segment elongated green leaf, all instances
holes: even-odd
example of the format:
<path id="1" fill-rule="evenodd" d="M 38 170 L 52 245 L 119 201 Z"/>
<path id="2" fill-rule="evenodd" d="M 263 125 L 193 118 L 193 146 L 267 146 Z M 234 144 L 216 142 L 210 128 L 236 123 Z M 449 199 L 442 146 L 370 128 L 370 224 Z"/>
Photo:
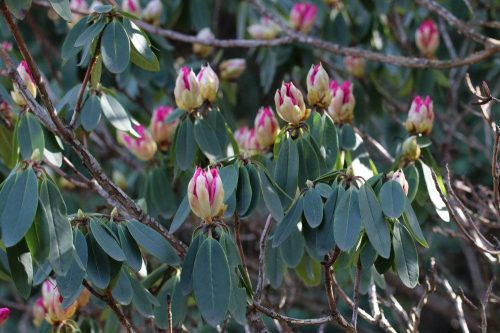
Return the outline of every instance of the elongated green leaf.
<path id="1" fill-rule="evenodd" d="M 229 198 L 236 188 L 238 183 L 239 170 L 234 164 L 230 164 L 219 169 L 219 174 L 221 178 L 223 184 L 224 190 L 224 202 Z"/>
<path id="2" fill-rule="evenodd" d="M 24 241 L 23 241 L 16 244 L 15 246 L 7 248 L 7 256 L 12 280 L 18 292 L 24 299 L 28 299 L 30 294 L 33 280 L 33 264 L 31 255 Z"/>
<path id="3" fill-rule="evenodd" d="M 49 0 L 50 3 L 55 12 L 65 20 L 67 21 L 71 21 L 72 20 L 72 16 L 71 11 L 69 0 Z"/>
<path id="4" fill-rule="evenodd" d="M 224 231 L 220 237 L 219 242 L 223 248 L 225 253 L 228 260 L 228 263 L 230 267 L 234 267 L 240 265 L 241 265 L 241 261 L 237 247 L 233 239 L 229 233 L 226 233 Z"/>
<path id="5" fill-rule="evenodd" d="M 184 321 L 187 311 L 187 297 L 182 293 L 180 285 L 179 277 L 178 275 L 174 275 L 166 282 L 159 292 L 157 297 L 159 301 L 160 305 L 155 307 L 154 311 L 155 317 L 155 322 L 158 327 L 164 329 L 168 328 L 167 316 L 165 314 L 167 311 L 167 301 L 169 294 L 171 298 L 172 324 L 174 328 Z"/>
<path id="6" fill-rule="evenodd" d="M 439 192 L 434 182 L 432 175 L 432 170 L 429 166 L 422 162 L 419 164 L 421 165 L 423 177 L 425 182 L 429 197 L 435 208 L 436 212 L 441 219 L 446 222 L 450 222 L 450 216 L 445 204 L 441 197 Z"/>
<path id="7" fill-rule="evenodd" d="M 180 263 L 180 259 L 168 241 L 164 238 L 158 233 L 149 227 L 135 220 L 127 223 L 127 227 L 129 231 L 132 236 L 137 242 L 140 245 L 160 260 L 171 265 L 177 265 Z"/>
<path id="8" fill-rule="evenodd" d="M 318 158 L 316 152 L 311 143 L 311 138 L 312 137 L 309 136 L 298 139 L 299 165 L 299 187 L 303 188 L 302 187 L 306 185 L 307 180 L 314 180 L 319 176 L 320 172 L 320 166 Z"/>
<path id="9" fill-rule="evenodd" d="M 245 166 L 241 166 L 239 169 L 238 186 L 236 190 L 236 210 L 240 216 L 244 215 L 249 208 L 252 200 L 252 188 L 250 182 L 249 174 Z"/>
<path id="10" fill-rule="evenodd" d="M 74 44 L 75 47 L 82 47 L 91 43 L 102 31 L 105 27 L 105 22 L 102 20 L 98 20 L 97 22 L 87 27 L 83 32 L 76 40 Z"/>
<path id="11" fill-rule="evenodd" d="M 335 166 L 338 155 L 339 150 L 339 146 L 337 130 L 331 119 L 327 116 L 323 115 L 324 120 L 323 123 L 324 129 L 323 134 L 323 138 L 322 142 L 321 147 L 324 148 L 325 154 L 325 159 L 328 170 Z"/>
<path id="12" fill-rule="evenodd" d="M 111 277 L 109 257 L 107 255 L 101 248 L 94 238 L 87 234 L 88 254 L 88 258 L 87 271 L 88 277 L 94 286 L 100 289 L 105 289 L 109 285 Z"/>
<path id="13" fill-rule="evenodd" d="M 193 272 L 193 285 L 194 293 L 198 306 L 203 317 L 210 325 L 215 326 L 221 323 L 224 319 L 228 309 L 230 297 L 231 285 L 228 262 L 221 245 L 214 239 L 209 236 L 201 245 L 196 257 Z"/>
<path id="14" fill-rule="evenodd" d="M 61 50 L 61 55 L 64 60 L 68 60 L 77 54 L 81 49 L 74 46 L 76 40 L 86 28 L 87 24 L 86 20 L 79 20 L 73 27 L 69 32 L 66 37 L 63 43 Z"/>
<path id="15" fill-rule="evenodd" d="M 133 296 L 133 291 L 132 286 L 130 280 L 127 275 L 123 268 L 122 269 L 119 274 L 118 279 L 115 284 L 112 291 L 112 296 L 122 305 L 127 305 L 131 303 Z"/>
<path id="16" fill-rule="evenodd" d="M 361 218 L 370 242 L 379 255 L 385 258 L 389 258 L 391 249 L 390 236 L 381 208 L 374 191 L 369 185 L 365 184 L 359 191 L 359 206 L 361 214 Z"/>
<path id="17" fill-rule="evenodd" d="M 392 218 L 399 218 L 402 214 L 404 210 L 405 206 L 405 194 L 402 189 L 401 185 L 397 181 L 390 180 L 383 185 L 379 193 L 379 197 L 382 209 L 385 215 Z"/>
<path id="18" fill-rule="evenodd" d="M 128 264 L 135 272 L 139 271 L 142 265 L 142 256 L 139 247 L 128 231 L 126 227 L 120 224 L 118 227 L 118 234 L 120 242 L 121 247 L 125 255 Z"/>
<path id="19" fill-rule="evenodd" d="M 30 159 L 33 153 L 38 150 L 40 158 L 43 158 L 43 154 L 45 146 L 45 142 L 44 137 L 43 130 L 40 124 L 34 115 L 30 113 L 25 113 L 21 118 L 19 123 L 19 127 L 17 132 L 20 151 L 23 159 L 26 160 Z"/>
<path id="20" fill-rule="evenodd" d="M 193 239 L 190 245 L 183 262 L 180 280 L 180 284 L 184 295 L 188 295 L 192 290 L 193 272 L 194 264 L 198 250 L 200 246 L 205 239 L 202 234 L 197 234 Z"/>
<path id="21" fill-rule="evenodd" d="M 303 237 L 297 227 L 295 227 L 288 238 L 281 244 L 279 248 L 281 256 L 288 267 L 293 268 L 297 267 L 301 260 L 304 253 L 304 246 L 305 242 Z"/>
<path id="22" fill-rule="evenodd" d="M 169 233 L 172 234 L 179 229 L 181 225 L 182 225 L 189 215 L 191 211 L 187 194 L 186 194 L 184 198 L 178 208 L 171 225 L 170 228 Z"/>
<path id="23" fill-rule="evenodd" d="M 306 254 L 303 257 L 301 261 L 297 267 L 295 271 L 299 277 L 302 282 L 307 286 L 311 287 L 319 285 L 321 282 L 321 264 L 317 261 Z"/>
<path id="24" fill-rule="evenodd" d="M 350 150 L 354 149 L 356 145 L 356 136 L 354 130 L 352 126 L 348 124 L 346 124 L 342 126 L 341 130 L 340 141 L 340 145 L 343 149 Z"/>
<path id="25" fill-rule="evenodd" d="M 64 276 L 56 275 L 57 285 L 60 293 L 63 298 L 63 307 L 68 307 L 79 297 L 84 288 L 82 282 L 87 274 L 86 271 L 88 260 L 88 249 L 86 240 L 82 232 L 77 229 L 74 233 L 74 244 L 76 251 L 75 260 L 72 261 L 69 271 Z"/>
<path id="26" fill-rule="evenodd" d="M 126 132 L 130 131 L 132 128 L 131 120 L 127 112 L 117 100 L 113 97 L 109 95 L 102 94 L 100 98 L 100 105 L 103 113 L 113 126 L 119 130 Z"/>
<path id="27" fill-rule="evenodd" d="M 286 139 L 280 146 L 275 169 L 274 174 L 274 178 L 276 182 L 290 197 L 294 197 L 297 189 L 298 183 L 299 161 L 299 156 L 296 142 L 290 139 Z M 288 200 L 282 198 L 282 202 L 288 202 Z M 279 197 L 282 197 L 281 193 Z"/>
<path id="28" fill-rule="evenodd" d="M 298 197 L 300 198 L 296 201 L 282 220 L 278 225 L 274 233 L 272 246 L 277 247 L 281 245 L 288 237 L 300 220 L 302 215 L 303 209 L 303 197 Z"/>
<path id="29" fill-rule="evenodd" d="M 175 146 L 176 160 L 177 164 L 181 170 L 185 170 L 192 166 L 195 156 L 197 148 L 194 136 L 194 124 L 189 117 L 182 121 L 179 125 L 177 132 Z"/>
<path id="30" fill-rule="evenodd" d="M 405 177 L 408 182 L 408 194 L 407 196 L 411 203 L 415 197 L 419 187 L 419 173 L 417 168 L 412 164 L 404 169 L 403 172 L 404 170 Z"/>
<path id="31" fill-rule="evenodd" d="M 351 187 L 345 193 L 337 204 L 334 217 L 334 235 L 337 246 L 343 251 L 348 251 L 355 245 L 360 233 L 361 225 L 361 219 L 358 196 L 358 192 L 355 188 Z"/>
<path id="32" fill-rule="evenodd" d="M 279 248 L 274 248 L 271 243 L 271 240 L 269 240 L 265 250 L 264 265 L 265 263 L 265 272 L 266 276 L 270 283 L 272 288 L 277 289 L 281 286 L 284 276 L 286 269 L 286 264 L 280 254 Z"/>
<path id="33" fill-rule="evenodd" d="M 141 283 L 131 276 L 127 274 L 132 287 L 133 293 L 132 303 L 134 308 L 138 310 L 139 313 L 145 317 L 151 317 L 154 315 L 153 310 L 153 305 L 159 305 L 159 304 L 155 297 L 148 290 L 143 287 Z"/>
<path id="34" fill-rule="evenodd" d="M 421 229 L 416 215 L 411 205 L 410 199 L 406 198 L 405 203 L 404 220 L 413 236 L 421 245 L 425 247 L 429 247 L 429 246 Z"/>
<path id="35" fill-rule="evenodd" d="M 99 245 L 109 256 L 115 260 L 120 261 L 125 261 L 126 257 L 123 251 L 115 238 L 109 233 L 113 231 L 107 229 L 103 222 L 96 219 L 91 219 L 90 224 L 90 231 L 92 235 Z"/>
<path id="36" fill-rule="evenodd" d="M 250 216 L 255 209 L 258 205 L 260 201 L 260 197 L 261 187 L 260 178 L 257 170 L 254 165 L 248 163 L 245 167 L 248 173 L 252 195 L 251 196 L 251 200 L 249 205 L 242 217 Z"/>
<path id="37" fill-rule="evenodd" d="M 304 215 L 307 222 L 311 228 L 316 228 L 321 224 L 323 217 L 323 203 L 321 197 L 319 193 L 316 189 L 312 188 L 312 189 L 308 190 L 304 196 Z"/>
<path id="38" fill-rule="evenodd" d="M 100 48 L 104 65 L 111 73 L 122 73 L 126 68 L 130 60 L 130 42 L 127 34 L 122 24 L 116 20 L 114 20 L 107 25 L 102 36 Z"/>
<path id="39" fill-rule="evenodd" d="M 99 98 L 95 95 L 91 95 L 86 101 L 82 109 L 80 116 L 80 120 L 82 125 L 85 130 L 90 132 L 95 129 L 98 125 L 100 121 L 101 117 L 101 106 Z"/>
<path id="40" fill-rule="evenodd" d="M 6 247 L 11 247 L 20 241 L 31 227 L 34 219 L 38 203 L 38 194 L 37 177 L 31 167 L 16 175 L 14 182 L 11 188 L 5 185 L 6 190 L 10 189 L 9 193 L 2 210 L 0 213 L 0 225 L 2 229 L 2 241 Z M 5 197 L 1 192 L 0 197 Z"/>
<path id="41" fill-rule="evenodd" d="M 395 262 L 398 275 L 405 286 L 413 289 L 417 284 L 419 275 L 418 262 L 418 258 L 415 246 L 413 240 L 407 231 L 399 222 L 394 225 L 393 236 L 393 244 L 395 256 Z"/>
<path id="42" fill-rule="evenodd" d="M 156 56 L 150 48 L 150 44 L 147 38 L 137 25 L 128 19 L 123 19 L 123 25 L 129 37 L 132 46 L 131 51 L 131 61 L 138 66 L 146 70 L 153 71 L 157 71 L 160 69 L 160 65 Z"/>
<path id="43" fill-rule="evenodd" d="M 15 140 L 11 129 L 6 127 L 2 124 L 0 124 L 0 158 L 4 164 L 7 168 L 12 169 L 15 165 L 17 161 L 17 153 L 16 140 Z"/>
<path id="44" fill-rule="evenodd" d="M 261 184 L 261 191 L 263 199 L 266 206 L 272 216 L 277 222 L 281 221 L 284 215 L 283 208 L 280 200 L 276 190 L 269 180 L 267 176 L 263 171 L 259 171 L 259 175 Z"/>
<path id="45" fill-rule="evenodd" d="M 5 3 L 10 12 L 18 19 L 23 19 L 26 14 L 30 8 L 32 3 L 32 0 L 5 0 Z"/>
<path id="46" fill-rule="evenodd" d="M 205 155 L 217 158 L 225 156 L 228 144 L 228 139 L 225 122 L 220 112 L 215 111 L 211 111 L 203 118 L 196 121 L 194 128 L 194 134 L 196 142 Z"/>
<path id="47" fill-rule="evenodd" d="M 25 237 L 26 242 L 32 256 L 35 261 L 39 263 L 44 262 L 48 258 L 50 249 L 50 231 L 49 226 L 45 220 L 41 218 L 40 206 L 36 214 L 34 222 Z"/>

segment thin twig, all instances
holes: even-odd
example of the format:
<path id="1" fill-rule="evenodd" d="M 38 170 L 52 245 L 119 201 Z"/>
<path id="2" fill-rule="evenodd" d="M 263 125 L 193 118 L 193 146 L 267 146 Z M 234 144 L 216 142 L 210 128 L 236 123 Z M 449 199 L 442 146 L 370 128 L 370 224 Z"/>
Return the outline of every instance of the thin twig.
<path id="1" fill-rule="evenodd" d="M 97 60 L 97 56 L 95 55 L 94 55 L 91 60 L 89 64 L 83 80 L 79 91 L 75 107 L 70 123 L 69 127 L 71 129 L 75 128 L 76 123 L 78 119 L 80 113 L 83 100 L 84 92 L 85 94 L 87 84 L 91 76 L 91 73 L 94 66 Z"/>
<path id="2" fill-rule="evenodd" d="M 358 263 L 356 270 L 355 277 L 353 295 L 353 302 L 354 300 L 353 308 L 352 319 L 351 323 L 355 330 L 357 329 L 357 319 L 358 315 L 359 299 L 359 292 L 361 273 L 362 268 L 361 265 L 361 260 L 359 260 Z"/>

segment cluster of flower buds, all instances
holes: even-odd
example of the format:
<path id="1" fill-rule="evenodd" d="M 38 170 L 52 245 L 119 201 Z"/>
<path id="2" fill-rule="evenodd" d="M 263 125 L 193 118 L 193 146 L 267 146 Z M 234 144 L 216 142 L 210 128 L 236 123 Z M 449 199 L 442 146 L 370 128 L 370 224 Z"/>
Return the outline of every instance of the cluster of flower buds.
<path id="1" fill-rule="evenodd" d="M 403 159 L 406 161 L 417 161 L 421 154 L 421 149 L 417 142 L 417 140 L 416 136 L 410 136 L 403 142 L 402 147 L 402 151 Z"/>
<path id="2" fill-rule="evenodd" d="M 79 13 L 80 12 L 85 12 L 89 9 L 88 8 L 86 0 L 71 0 L 70 3 L 70 8 L 72 11 L 72 20 L 69 25 L 71 26 L 78 22 L 80 19 L 84 17 L 85 16 Z"/>
<path id="3" fill-rule="evenodd" d="M 304 102 L 303 96 L 299 89 L 295 87 L 292 82 L 283 82 L 281 88 L 276 91 L 274 98 L 277 112 L 281 119 L 293 125 L 298 125 L 309 117 L 310 113 L 310 109 L 307 109 Z"/>
<path id="4" fill-rule="evenodd" d="M 223 80 L 230 80 L 237 79 L 243 73 L 246 68 L 246 60 L 241 58 L 232 58 L 234 59 L 229 59 L 221 62 L 219 66 L 220 75 Z"/>
<path id="5" fill-rule="evenodd" d="M 265 40 L 275 39 L 281 30 L 279 26 L 267 17 L 261 17 L 260 22 L 253 24 L 248 27 L 248 31 L 252 38 L 256 39 Z"/>
<path id="6" fill-rule="evenodd" d="M 35 82 L 32 76 L 29 67 L 24 59 L 17 67 L 17 71 L 21 78 L 25 84 L 29 92 L 36 98 L 37 94 L 37 90 Z M 13 86 L 13 91 L 11 91 L 11 96 L 16 104 L 22 107 L 26 105 L 26 102 L 20 91 L 18 86 L 15 83 Z"/>
<path id="7" fill-rule="evenodd" d="M 135 137 L 125 132 L 117 131 L 117 141 L 123 145 L 139 159 L 144 161 L 148 161 L 152 159 L 155 154 L 157 150 L 157 145 L 155 141 L 149 132 L 144 126 L 140 125 L 133 125 L 134 129 L 139 136 Z"/>
<path id="8" fill-rule="evenodd" d="M 360 57 L 354 56 L 346 56 L 344 59 L 344 65 L 347 72 L 357 78 L 363 77 L 365 70 L 365 59 Z"/>
<path id="9" fill-rule="evenodd" d="M 123 0 L 122 5 L 121 7 L 123 11 L 133 14 L 140 17 L 141 15 L 141 10 L 140 1 L 138 0 Z"/>
<path id="10" fill-rule="evenodd" d="M 416 44 L 419 50 L 423 55 L 427 57 L 432 58 L 439 45 L 439 34 L 438 29 L 434 21 L 428 19 L 424 20 L 417 30 L 415 36 Z"/>
<path id="11" fill-rule="evenodd" d="M 340 86 L 334 79 L 330 83 L 330 88 L 332 96 L 331 103 L 328 109 L 328 112 L 334 121 L 334 123 L 340 125 L 348 123 L 352 123 L 353 119 L 353 113 L 355 105 L 355 98 L 353 94 L 353 85 L 347 80 Z"/>
<path id="12" fill-rule="evenodd" d="M 301 3 L 296 3 L 292 8 L 290 15 L 290 25 L 294 30 L 299 31 L 303 33 L 307 33 L 311 30 L 314 25 L 317 13 L 317 6 L 311 3 L 307 2 L 303 2 Z"/>
<path id="13" fill-rule="evenodd" d="M 247 126 L 241 127 L 235 131 L 234 136 L 237 143 L 240 149 L 244 154 L 251 155 L 269 147 L 273 145 L 279 130 L 279 125 L 275 115 L 271 107 L 267 106 L 268 107 L 261 107 L 258 112 L 254 121 L 254 127 L 250 129 Z"/>
<path id="14" fill-rule="evenodd" d="M 61 296 L 54 280 L 48 279 L 42 283 L 42 296 L 38 298 L 33 306 L 33 322 L 36 327 L 40 326 L 44 319 L 52 325 L 57 325 L 73 317 L 77 310 L 88 304 L 90 297 L 90 292 L 86 289 L 80 294 L 77 300 L 64 309 L 62 305 L 63 301 L 63 297 Z"/>
<path id="15" fill-rule="evenodd" d="M 332 98 L 332 93 L 329 87 L 330 80 L 328 75 L 321 63 L 318 65 L 312 65 L 308 73 L 307 78 L 307 88 L 308 92 L 307 97 L 308 103 L 312 106 L 324 109 L 330 105 Z"/>
<path id="16" fill-rule="evenodd" d="M 219 86 L 219 80 L 217 76 L 209 65 L 206 66 L 202 66 L 197 76 L 195 74 L 193 70 L 186 67 L 182 67 L 177 77 L 174 92 L 176 103 L 179 108 L 190 111 L 202 105 L 204 101 L 211 103 L 216 99 Z"/>
<path id="17" fill-rule="evenodd" d="M 204 170 L 199 167 L 197 167 L 193 176 L 188 185 L 188 198 L 190 206 L 195 215 L 196 215 L 208 223 L 209 223 L 215 218 L 222 216 L 225 208 L 224 201 L 224 190 L 222 181 L 216 168 Z"/>
<path id="18" fill-rule="evenodd" d="M 0 309 L 0 325 L 4 324 L 7 320 L 11 312 L 9 308 L 5 307 L 1 308 Z"/>
<path id="19" fill-rule="evenodd" d="M 411 105 L 410 109 L 408 113 L 408 117 L 405 123 L 405 127 L 410 134 L 418 134 L 429 135 L 432 130 L 434 118 L 433 103 L 429 96 L 424 99 L 420 96 L 416 96 L 413 101 Z"/>
<path id="20" fill-rule="evenodd" d="M 194 54 L 201 58 L 205 58 L 212 54 L 214 48 L 210 46 L 197 43 L 194 43 L 192 49 Z M 197 37 L 198 39 L 209 41 L 214 39 L 215 37 L 210 28 L 203 28 L 198 32 Z"/>
<path id="21" fill-rule="evenodd" d="M 160 21 L 160 18 L 163 11 L 163 5 L 161 0 L 150 0 L 143 11 L 142 16 L 142 17 L 145 21 L 150 23 L 154 25 L 159 25 Z"/>
<path id="22" fill-rule="evenodd" d="M 166 121 L 168 116 L 173 112 L 174 108 L 169 106 L 160 106 L 154 110 L 151 120 L 150 127 L 150 131 L 153 138 L 156 142 L 161 148 L 166 148 L 172 143 L 176 128 L 178 124 L 178 120 L 177 119 L 169 123 Z"/>
<path id="23" fill-rule="evenodd" d="M 405 177 L 405 175 L 403 171 L 402 170 L 398 170 L 389 175 L 389 178 L 399 183 L 401 186 L 405 195 L 408 195 L 409 187 L 409 185 Z"/>

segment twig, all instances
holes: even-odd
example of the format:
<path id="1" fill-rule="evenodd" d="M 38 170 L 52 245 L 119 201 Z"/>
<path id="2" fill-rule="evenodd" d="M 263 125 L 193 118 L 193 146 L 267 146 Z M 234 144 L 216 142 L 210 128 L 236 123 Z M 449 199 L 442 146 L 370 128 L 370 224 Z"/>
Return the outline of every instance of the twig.
<path id="1" fill-rule="evenodd" d="M 414 333 L 418 332 L 419 323 L 420 321 L 420 317 L 422 310 L 424 306 L 427 302 L 429 295 L 436 290 L 437 269 L 436 264 L 435 258 L 431 258 L 431 273 L 430 277 L 427 276 L 425 280 L 425 292 L 421 295 L 420 299 L 415 307 L 413 307 L 411 312 L 407 330 L 405 330 L 409 333 Z"/>
<path id="2" fill-rule="evenodd" d="M 352 319 L 351 323 L 354 328 L 355 332 L 357 328 L 358 306 L 359 308 L 359 291 L 361 272 L 362 267 L 361 266 L 361 260 L 359 260 L 358 263 L 356 270 L 355 277 L 354 285 L 353 298 L 354 302 L 353 307 Z"/>
<path id="3" fill-rule="evenodd" d="M 486 310 L 489 300 L 490 295 L 492 291 L 494 280 L 491 280 L 489 284 L 484 296 L 481 300 L 481 327 L 482 333 L 487 333 L 487 319 Z"/>
<path id="4" fill-rule="evenodd" d="M 167 333 L 172 333 L 173 331 L 172 313 L 172 309 L 171 296 L 169 295 L 167 295 Z"/>
<path id="5" fill-rule="evenodd" d="M 254 299 L 255 302 L 260 302 L 264 285 L 264 265 L 265 253 L 267 241 L 272 224 L 273 219 L 271 215 L 268 215 L 265 225 L 260 238 L 259 247 L 259 256 L 258 277 L 257 284 Z"/>
<path id="6" fill-rule="evenodd" d="M 448 295 L 454 304 L 456 312 L 461 329 L 463 333 L 469 333 L 469 331 L 465 317 L 462 304 L 463 304 L 462 300 L 453 290 L 448 280 L 442 278 L 438 278 L 437 281 L 442 285 L 443 285 Z"/>
<path id="7" fill-rule="evenodd" d="M 78 119 L 81 109 L 81 105 L 83 101 L 83 97 L 86 89 L 87 84 L 91 76 L 91 73 L 94 66 L 97 60 L 97 56 L 95 55 L 94 55 L 91 60 L 88 67 L 86 72 L 77 97 L 75 108 L 71 119 L 69 127 L 71 129 L 75 128 L 76 123 Z"/>

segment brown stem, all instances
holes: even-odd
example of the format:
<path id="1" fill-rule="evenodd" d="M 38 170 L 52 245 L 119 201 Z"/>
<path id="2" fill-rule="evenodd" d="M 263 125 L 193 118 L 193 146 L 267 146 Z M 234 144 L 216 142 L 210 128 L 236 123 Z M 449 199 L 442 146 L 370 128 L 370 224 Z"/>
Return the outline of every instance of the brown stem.
<path id="1" fill-rule="evenodd" d="M 92 70 L 97 60 L 97 55 L 95 55 L 91 60 L 88 67 L 79 91 L 75 107 L 70 123 L 69 127 L 71 129 L 75 128 L 76 123 L 78 119 L 81 110 L 81 106 L 88 81 L 90 80 Z"/>
<path id="2" fill-rule="evenodd" d="M 172 333 L 173 331 L 172 313 L 172 309 L 171 296 L 169 295 L 167 295 L 167 324 L 168 322 L 167 329 L 167 333 Z"/>
<path id="3" fill-rule="evenodd" d="M 352 321 L 351 322 L 351 323 L 356 331 L 357 328 L 357 322 L 359 303 L 359 289 L 360 285 L 361 269 L 362 269 L 361 265 L 361 261 L 359 259 L 357 267 L 354 284 L 353 299 L 354 304 L 353 305 Z"/>

